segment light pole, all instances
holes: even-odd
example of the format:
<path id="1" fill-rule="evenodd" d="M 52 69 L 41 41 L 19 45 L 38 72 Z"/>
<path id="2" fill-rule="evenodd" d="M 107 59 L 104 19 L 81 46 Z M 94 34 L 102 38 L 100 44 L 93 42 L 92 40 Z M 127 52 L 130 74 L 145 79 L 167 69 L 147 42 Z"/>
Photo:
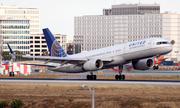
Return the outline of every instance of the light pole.
<path id="1" fill-rule="evenodd" d="M 94 108 L 94 86 L 92 86 L 92 91 L 90 87 L 84 84 L 79 87 L 88 87 L 88 88 L 90 91 L 92 95 L 92 108 Z"/>

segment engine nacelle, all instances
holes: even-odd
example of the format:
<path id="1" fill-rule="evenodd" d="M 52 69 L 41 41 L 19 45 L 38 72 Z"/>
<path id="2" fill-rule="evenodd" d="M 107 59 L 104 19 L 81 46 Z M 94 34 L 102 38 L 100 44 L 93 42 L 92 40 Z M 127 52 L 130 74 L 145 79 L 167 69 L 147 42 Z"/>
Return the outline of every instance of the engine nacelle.
<path id="1" fill-rule="evenodd" d="M 84 70 L 88 71 L 92 71 L 100 69 L 103 67 L 103 62 L 99 59 L 92 59 L 94 60 L 90 60 L 84 63 L 83 68 Z"/>
<path id="2" fill-rule="evenodd" d="M 132 62 L 133 66 L 134 69 L 141 70 L 146 70 L 152 68 L 153 64 L 153 60 L 151 59 L 144 59 L 134 62 Z"/>

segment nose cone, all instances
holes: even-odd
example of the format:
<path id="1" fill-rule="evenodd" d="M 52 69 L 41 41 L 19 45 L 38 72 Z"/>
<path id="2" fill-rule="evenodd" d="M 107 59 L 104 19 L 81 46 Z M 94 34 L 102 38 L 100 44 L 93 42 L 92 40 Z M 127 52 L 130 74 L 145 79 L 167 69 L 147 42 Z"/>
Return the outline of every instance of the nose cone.
<path id="1" fill-rule="evenodd" d="M 171 52 L 172 50 L 172 45 L 167 46 L 166 48 L 164 48 L 167 53 Z"/>

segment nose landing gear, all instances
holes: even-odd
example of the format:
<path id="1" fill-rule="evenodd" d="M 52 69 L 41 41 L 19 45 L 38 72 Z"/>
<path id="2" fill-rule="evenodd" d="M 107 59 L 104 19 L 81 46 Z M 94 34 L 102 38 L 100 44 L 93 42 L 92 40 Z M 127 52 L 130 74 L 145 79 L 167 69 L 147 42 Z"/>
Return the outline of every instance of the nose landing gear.
<path id="1" fill-rule="evenodd" d="M 158 70 L 160 68 L 157 66 L 153 66 L 153 70 Z"/>

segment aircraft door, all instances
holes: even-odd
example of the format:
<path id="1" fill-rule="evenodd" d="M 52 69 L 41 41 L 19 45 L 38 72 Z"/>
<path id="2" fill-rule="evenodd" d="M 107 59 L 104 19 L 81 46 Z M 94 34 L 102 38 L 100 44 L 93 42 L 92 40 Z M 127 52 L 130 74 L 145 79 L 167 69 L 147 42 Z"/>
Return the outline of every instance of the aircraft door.
<path id="1" fill-rule="evenodd" d="M 124 44 L 123 51 L 125 53 L 127 53 L 127 48 Z"/>
<path id="2" fill-rule="evenodd" d="M 151 48 L 153 48 L 155 46 L 155 42 L 152 42 Z"/>
<path id="3" fill-rule="evenodd" d="M 125 54 L 126 53 L 125 49 L 125 45 L 123 48 L 123 53 Z"/>
<path id="4" fill-rule="evenodd" d="M 148 43 L 150 49 L 151 48 L 155 45 L 155 44 L 156 43 L 152 41 Z"/>
<path id="5" fill-rule="evenodd" d="M 154 43 L 150 42 L 148 44 L 149 49 L 150 48 L 152 48 L 152 44 Z"/>

